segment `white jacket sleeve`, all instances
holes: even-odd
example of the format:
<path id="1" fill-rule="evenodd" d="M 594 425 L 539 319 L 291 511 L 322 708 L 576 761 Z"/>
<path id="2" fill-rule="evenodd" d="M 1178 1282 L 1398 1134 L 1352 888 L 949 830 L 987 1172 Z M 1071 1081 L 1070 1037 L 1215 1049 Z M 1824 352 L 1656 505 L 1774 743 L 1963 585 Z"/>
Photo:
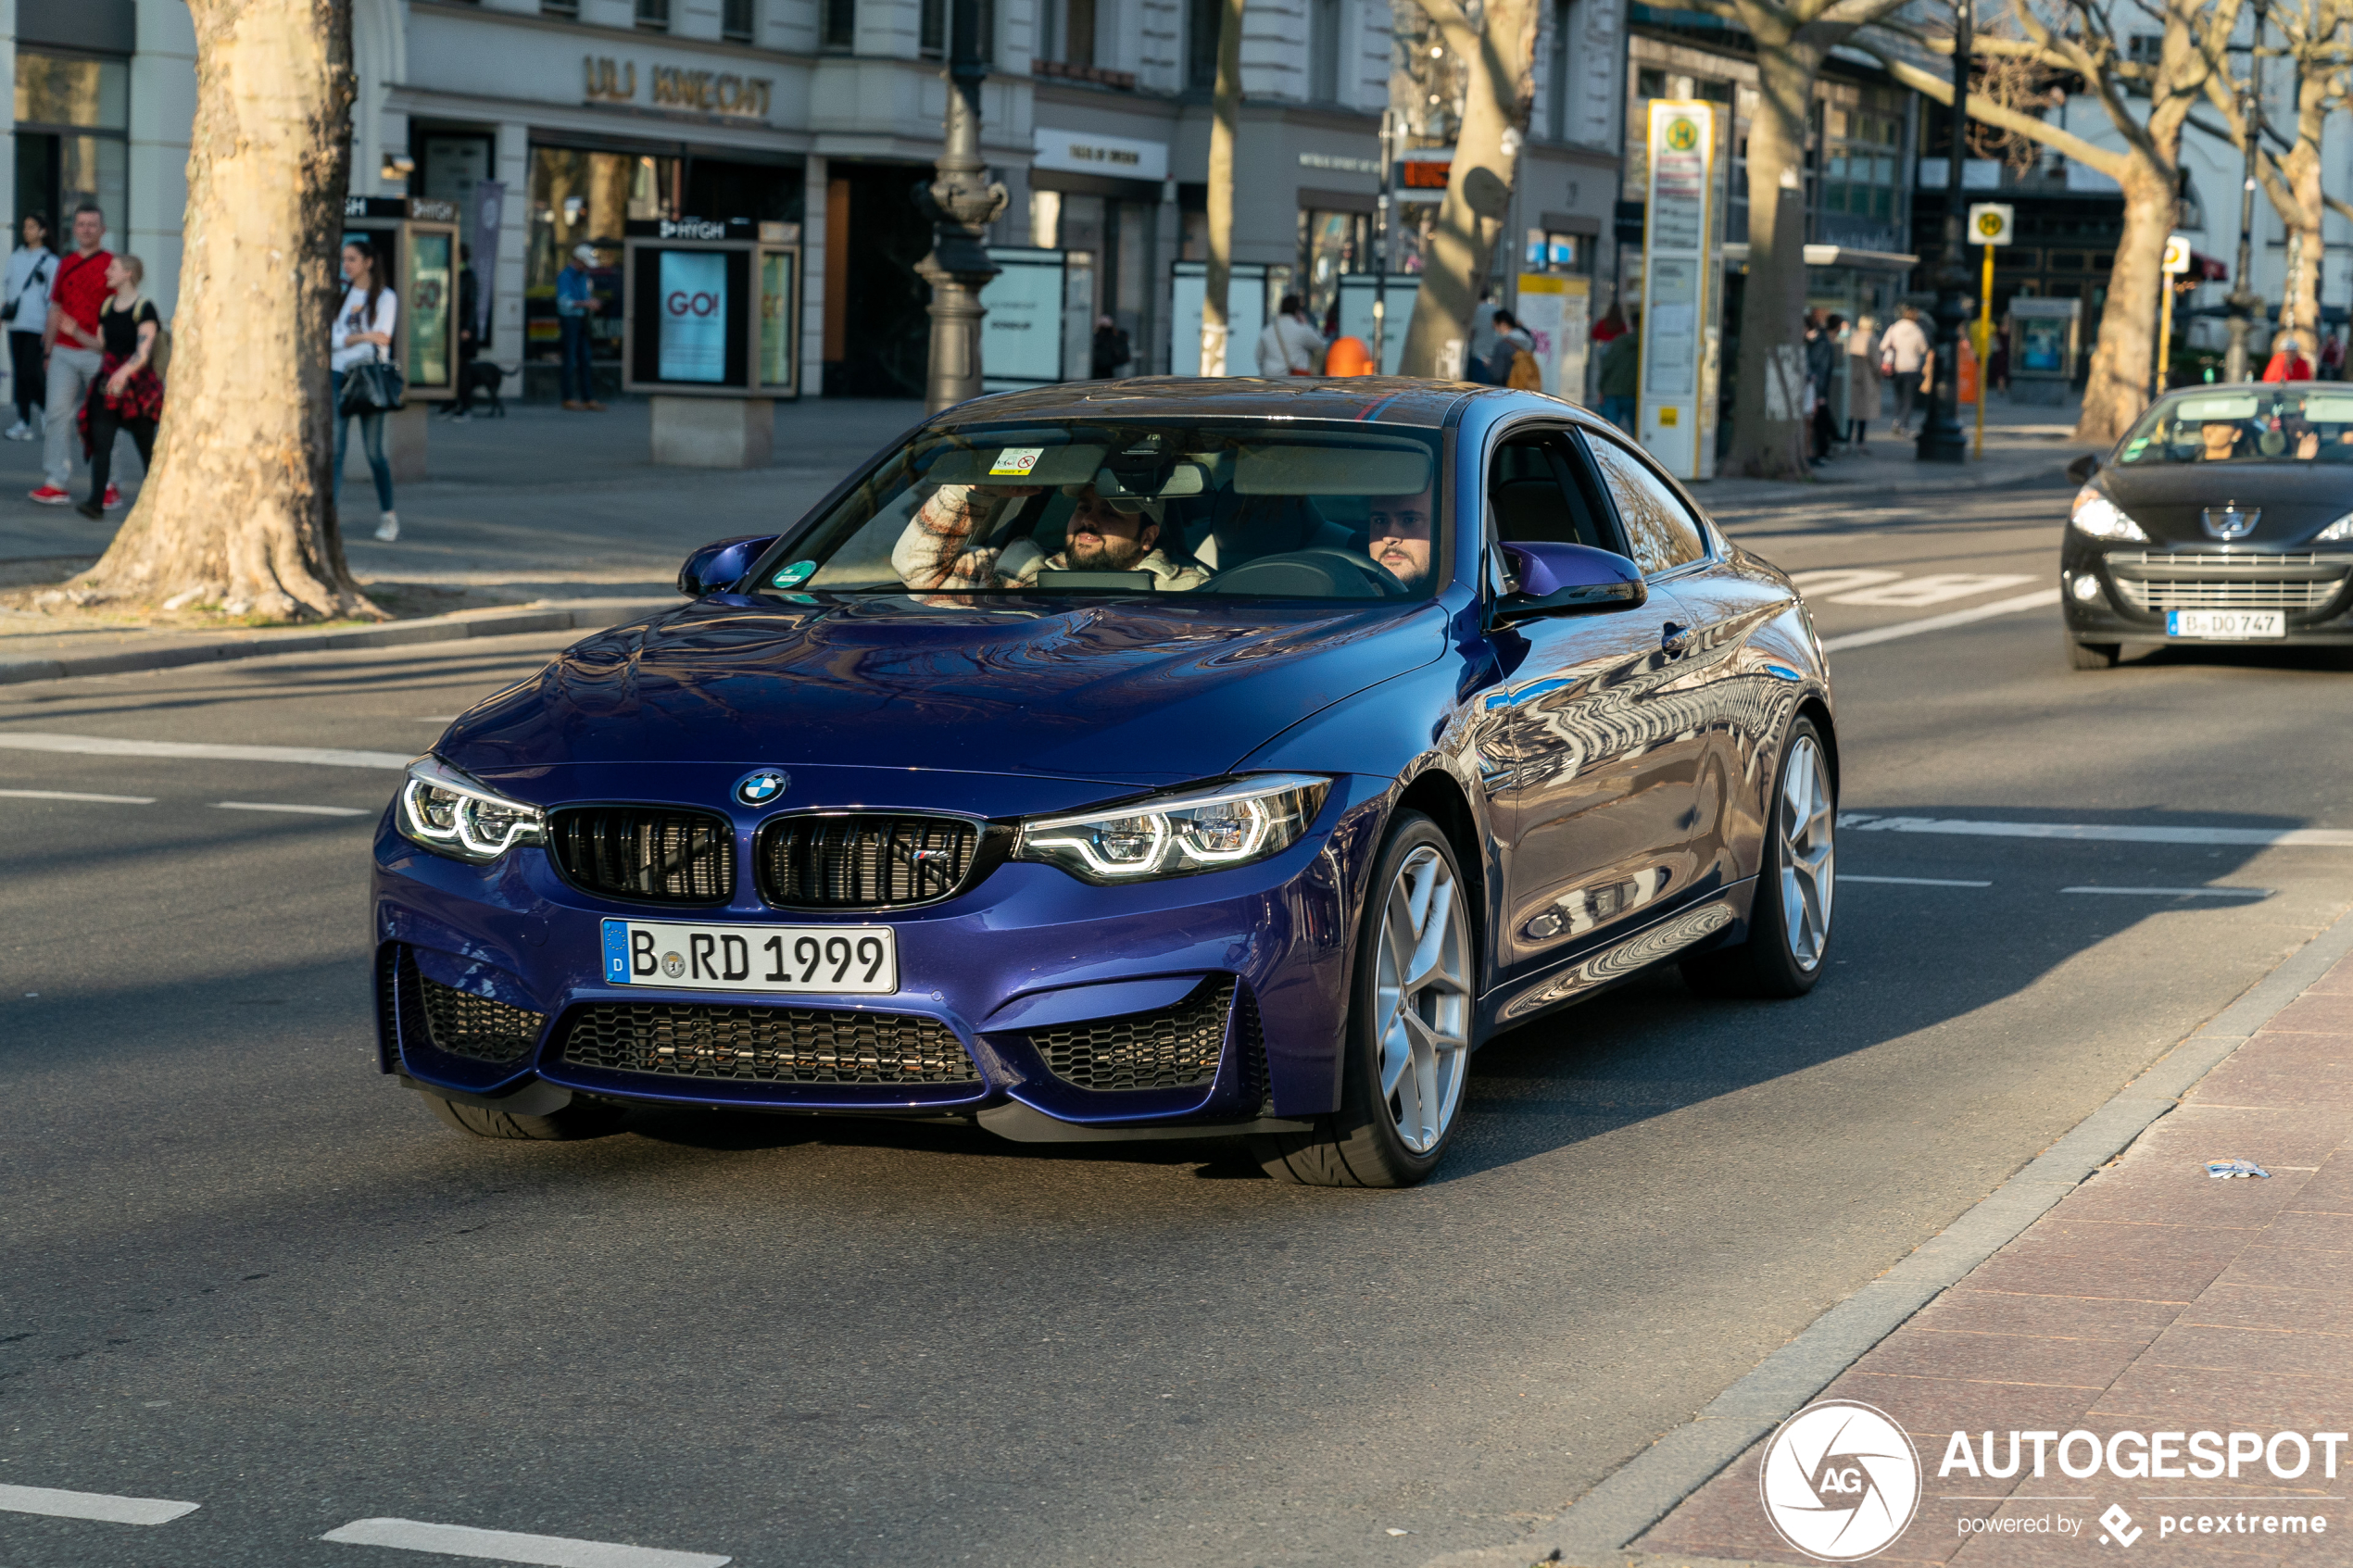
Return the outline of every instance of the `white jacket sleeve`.
<path id="1" fill-rule="evenodd" d="M 1279 331 L 1279 319 L 1268 323 L 1258 338 L 1255 352 L 1257 372 L 1261 377 L 1278 378 L 1289 376 L 1289 364 Z"/>

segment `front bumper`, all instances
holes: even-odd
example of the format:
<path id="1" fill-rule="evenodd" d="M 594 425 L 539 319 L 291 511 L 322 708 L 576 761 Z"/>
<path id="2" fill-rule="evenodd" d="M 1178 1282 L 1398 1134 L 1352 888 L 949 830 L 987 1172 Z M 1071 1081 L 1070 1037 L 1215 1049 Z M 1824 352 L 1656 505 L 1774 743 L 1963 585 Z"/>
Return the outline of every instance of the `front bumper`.
<path id="1" fill-rule="evenodd" d="M 2170 635 L 2166 615 L 2172 609 L 2283 610 L 2285 638 L 2254 640 L 2250 646 L 2353 644 L 2353 551 L 2321 547 L 2284 552 L 2101 544 L 2069 530 L 2063 548 L 2060 583 L 2067 630 L 2078 640 L 2219 646 L 2214 640 Z"/>
<path id="2" fill-rule="evenodd" d="M 434 856 L 398 836 L 388 812 L 376 835 L 373 911 L 380 1065 L 429 1091 L 490 1102 L 554 1090 L 637 1103 L 777 1111 L 967 1117 L 1019 1139 L 1256 1129 L 1331 1110 L 1337 1102 L 1351 938 L 1368 858 L 1386 812 L 1389 781 L 1340 776 L 1309 833 L 1280 855 L 1255 866 L 1116 887 L 1090 886 L 1046 864 L 1005 863 L 953 899 L 900 910 L 825 915 L 763 905 L 745 874 L 728 905 L 688 907 L 600 899 L 564 882 L 541 848 L 521 849 L 484 868 Z M 890 924 L 897 932 L 900 988 L 889 997 L 778 997 L 605 984 L 600 921 L 612 917 L 744 925 Z M 738 856 L 748 856 L 759 816 L 737 821 Z"/>

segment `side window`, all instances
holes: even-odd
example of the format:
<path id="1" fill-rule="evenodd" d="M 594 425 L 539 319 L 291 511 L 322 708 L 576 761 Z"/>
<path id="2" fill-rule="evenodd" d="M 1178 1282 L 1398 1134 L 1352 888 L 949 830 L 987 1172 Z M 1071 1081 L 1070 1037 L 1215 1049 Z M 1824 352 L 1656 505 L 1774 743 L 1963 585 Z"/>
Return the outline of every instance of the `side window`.
<path id="1" fill-rule="evenodd" d="M 1511 543 L 1574 543 L 1612 549 L 1610 535 L 1592 495 L 1574 478 L 1576 457 L 1563 432 L 1546 431 L 1512 435 L 1496 452 L 1489 471 L 1487 498 L 1500 541 Z"/>
<path id="2" fill-rule="evenodd" d="M 1607 438 L 1591 437 L 1588 443 L 1596 467 L 1614 503 L 1629 546 L 1629 552 L 1648 577 L 1702 559 L 1707 551 L 1698 523 L 1679 497 L 1630 453 Z"/>

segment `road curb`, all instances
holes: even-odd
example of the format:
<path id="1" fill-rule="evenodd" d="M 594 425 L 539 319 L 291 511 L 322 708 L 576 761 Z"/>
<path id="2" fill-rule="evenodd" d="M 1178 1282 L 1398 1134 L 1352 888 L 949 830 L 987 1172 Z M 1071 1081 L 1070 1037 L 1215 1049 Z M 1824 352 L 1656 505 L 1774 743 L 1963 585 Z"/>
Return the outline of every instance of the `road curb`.
<path id="1" fill-rule="evenodd" d="M 1554 1561 L 1569 1568 L 1731 1568 L 1705 1559 L 1633 1551 L 1629 1544 L 1814 1397 L 1869 1350 L 2010 1241 L 2178 1104 L 2185 1094 L 2353 948 L 2353 911 L 2325 928 L 1936 1236 L 1821 1316 L 1717 1397 L 1691 1421 L 1667 1433 L 1591 1489 L 1555 1520 L 1518 1543 L 1451 1553 L 1429 1561 L 1425 1568 L 1518 1568 Z"/>
<path id="2" fill-rule="evenodd" d="M 260 632 L 150 648 L 135 647 L 48 659 L 0 659 L 0 684 L 148 671 L 284 654 L 398 646 L 540 632 L 605 627 L 678 603 L 670 597 L 618 597 L 536 603 L 507 608 L 466 612 L 344 630 L 311 632 Z"/>

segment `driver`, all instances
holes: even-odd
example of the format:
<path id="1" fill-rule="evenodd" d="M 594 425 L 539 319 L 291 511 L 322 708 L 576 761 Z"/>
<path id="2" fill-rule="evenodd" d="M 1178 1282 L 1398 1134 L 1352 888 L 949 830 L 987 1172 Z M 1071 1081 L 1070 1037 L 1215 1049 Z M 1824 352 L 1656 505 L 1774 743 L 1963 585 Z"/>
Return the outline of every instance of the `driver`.
<path id="1" fill-rule="evenodd" d="M 2246 436 L 2245 425 L 2236 420 L 2208 420 L 2200 426 L 2201 460 L 2210 462 L 2227 461 L 2233 457 L 2236 446 Z"/>
<path id="2" fill-rule="evenodd" d="M 1426 489 L 1418 494 L 1375 496 L 1370 499 L 1368 553 L 1373 560 L 1408 588 L 1418 588 L 1429 574 L 1433 531 L 1430 492 Z"/>
<path id="3" fill-rule="evenodd" d="M 997 571 L 1002 546 L 966 547 L 966 541 L 994 522 L 1005 502 L 1041 494 L 1042 486 L 944 485 L 921 507 L 894 548 L 891 566 L 908 588 L 929 591 L 1031 586 L 1040 571 L 1143 571 L 1151 574 L 1155 591 L 1190 591 L 1208 580 L 1209 572 L 1194 563 L 1177 561 L 1156 546 L 1164 516 L 1164 502 L 1154 497 L 1102 497 L 1091 484 L 1063 487 L 1076 502 L 1066 527 L 1064 548 L 1052 556 L 1033 557 L 1008 574 Z"/>

